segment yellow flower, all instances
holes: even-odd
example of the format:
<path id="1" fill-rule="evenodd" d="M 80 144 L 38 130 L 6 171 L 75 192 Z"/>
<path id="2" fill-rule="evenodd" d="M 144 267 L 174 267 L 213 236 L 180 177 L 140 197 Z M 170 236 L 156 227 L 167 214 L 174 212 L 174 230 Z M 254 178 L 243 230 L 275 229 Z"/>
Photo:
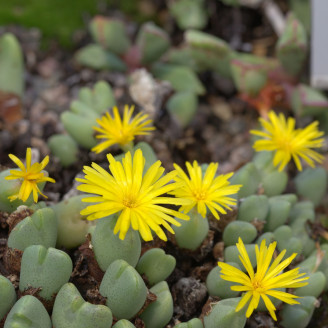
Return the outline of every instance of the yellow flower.
<path id="1" fill-rule="evenodd" d="M 181 225 L 171 217 L 171 214 L 187 221 L 189 217 L 174 210 L 163 207 L 162 204 L 169 204 L 178 205 L 185 204 L 186 201 L 177 199 L 172 197 L 163 197 L 162 195 L 178 187 L 178 183 L 169 183 L 174 177 L 176 173 L 172 171 L 163 177 L 164 169 L 159 161 L 155 162 L 144 174 L 145 157 L 144 159 L 141 149 L 137 149 L 132 159 L 131 152 L 126 153 L 121 163 L 115 160 L 111 154 L 107 155 L 111 174 L 95 163 L 92 163 L 92 167 L 85 166 L 83 171 L 85 175 L 84 179 L 76 179 L 83 184 L 76 188 L 87 193 L 99 195 L 82 199 L 84 202 L 99 203 L 92 205 L 81 211 L 81 215 L 88 215 L 87 220 L 92 220 L 102 218 L 115 213 L 120 213 L 114 229 L 115 234 L 119 231 L 119 238 L 123 240 L 131 224 L 133 230 L 138 230 L 145 241 L 153 240 L 151 229 L 163 240 L 167 240 L 166 236 L 161 227 L 162 225 L 173 234 L 174 232 L 168 222 L 179 227 Z"/>
<path id="2" fill-rule="evenodd" d="M 127 104 L 124 108 L 123 120 L 121 117 L 117 108 L 118 107 L 113 107 L 113 117 L 107 112 L 101 119 L 97 119 L 97 123 L 101 126 L 92 128 L 101 134 L 96 135 L 96 138 L 106 140 L 91 149 L 98 154 L 112 145 L 117 143 L 121 146 L 125 146 L 131 143 L 136 135 L 147 135 L 151 131 L 155 129 L 154 127 L 146 126 L 152 123 L 152 120 L 147 120 L 148 115 L 141 112 L 137 114 L 133 119 L 132 116 L 134 110 L 134 106 L 129 107 Z"/>
<path id="3" fill-rule="evenodd" d="M 295 119 L 290 117 L 286 120 L 283 114 L 276 115 L 274 111 L 269 111 L 269 122 L 261 118 L 259 119 L 265 131 L 251 130 L 250 133 L 265 138 L 262 140 L 257 140 L 254 144 L 253 148 L 257 151 L 275 151 L 273 162 L 275 166 L 279 166 L 279 171 L 282 171 L 289 161 L 293 158 L 298 170 L 302 172 L 302 166 L 300 158 L 304 159 L 311 167 L 314 167 L 314 161 L 321 163 L 324 158 L 322 155 L 311 149 L 313 148 L 321 148 L 325 139 L 319 137 L 323 137 L 324 133 L 317 130 L 318 122 L 316 121 L 312 123 L 303 129 L 295 129 Z"/>
<path id="4" fill-rule="evenodd" d="M 31 148 L 27 148 L 26 153 L 26 168 L 21 160 L 16 157 L 15 155 L 9 154 L 10 159 L 18 166 L 20 170 L 10 170 L 10 175 L 4 178 L 7 180 L 21 179 L 22 183 L 20 189 L 18 193 L 9 197 L 8 198 L 12 201 L 18 198 L 25 202 L 29 197 L 33 191 L 33 198 L 34 202 L 38 202 L 38 194 L 40 194 L 46 198 L 48 198 L 39 190 L 38 183 L 44 182 L 48 181 L 54 183 L 55 180 L 47 176 L 41 171 L 45 168 L 49 161 L 49 156 L 46 156 L 41 163 L 35 163 L 31 166 Z"/>
<path id="5" fill-rule="evenodd" d="M 249 317 L 258 306 L 260 298 L 262 298 L 270 314 L 274 320 L 277 320 L 275 313 L 276 308 L 268 296 L 271 296 L 289 304 L 300 304 L 294 299 L 298 296 L 285 292 L 274 289 L 281 288 L 297 288 L 309 284 L 301 281 L 308 280 L 308 277 L 302 277 L 306 273 L 299 273 L 299 267 L 283 273 L 280 273 L 290 264 L 297 254 L 295 253 L 281 262 L 287 250 L 283 250 L 273 261 L 273 256 L 276 246 L 276 242 L 271 243 L 268 248 L 264 239 L 259 248 L 257 244 L 255 250 L 256 250 L 257 270 L 255 274 L 241 237 L 236 245 L 240 254 L 239 258 L 247 271 L 248 275 L 236 268 L 223 262 L 217 262 L 221 270 L 221 278 L 231 282 L 237 283 L 242 285 L 231 286 L 231 290 L 245 292 L 236 308 L 236 312 L 242 309 L 251 298 L 245 317 Z"/>
<path id="6" fill-rule="evenodd" d="M 174 164 L 177 174 L 174 180 L 182 185 L 170 193 L 180 198 L 189 200 L 191 203 L 181 206 L 180 211 L 187 213 L 193 208 L 197 208 L 198 213 L 205 217 L 207 212 L 207 207 L 216 219 L 220 220 L 218 213 L 226 214 L 225 208 L 230 210 L 229 205 L 236 205 L 236 200 L 230 197 L 226 197 L 229 195 L 236 194 L 242 185 L 230 185 L 229 178 L 234 174 L 231 173 L 215 177 L 218 167 L 218 163 L 211 163 L 206 170 L 204 177 L 203 176 L 201 167 L 198 164 L 196 160 L 192 164 L 186 161 L 186 165 L 190 178 L 185 173 L 177 164 Z"/>

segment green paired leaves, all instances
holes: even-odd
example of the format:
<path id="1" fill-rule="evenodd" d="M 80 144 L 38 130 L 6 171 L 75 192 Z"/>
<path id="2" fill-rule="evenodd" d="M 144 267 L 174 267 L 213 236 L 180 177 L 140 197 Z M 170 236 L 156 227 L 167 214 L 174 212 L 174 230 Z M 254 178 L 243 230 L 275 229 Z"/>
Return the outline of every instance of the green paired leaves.
<path id="1" fill-rule="evenodd" d="M 173 315 L 173 300 L 168 285 L 164 280 L 151 288 L 150 291 L 155 294 L 157 298 L 156 301 L 147 306 L 147 308 L 142 312 L 140 316 L 144 323 L 147 328 L 153 328 L 164 327 L 168 324 L 171 319 Z"/>
<path id="2" fill-rule="evenodd" d="M 14 35 L 10 33 L 6 33 L 1 36 L 0 41 L 0 90 L 3 91 L 13 93 L 17 95 L 22 96 L 23 95 L 24 83 L 23 74 L 24 76 L 24 67 L 23 54 L 19 43 Z"/>
<path id="3" fill-rule="evenodd" d="M 5 277 L 1 275 L 0 276 L 0 292 L 1 290 L 0 297 L 0 321 L 1 321 L 15 303 L 17 298 L 16 295 L 15 289 L 10 280 Z"/>
<path id="4" fill-rule="evenodd" d="M 113 233 L 117 218 L 114 214 L 112 216 L 97 220 L 95 229 L 91 232 L 92 238 L 91 243 L 95 257 L 101 269 L 104 271 L 116 260 L 123 260 L 133 267 L 137 266 L 141 251 L 141 241 L 138 232 L 131 229 L 127 232 L 124 240 L 120 239 L 118 234 Z"/>
<path id="5" fill-rule="evenodd" d="M 235 310 L 241 298 L 231 298 L 222 300 L 215 304 L 212 308 L 211 312 L 204 316 L 204 328 L 217 328 L 220 322 L 220 328 L 232 328 L 230 327 L 239 328 L 243 328 L 246 323 L 246 310 L 245 308 L 237 312 Z"/>
<path id="6" fill-rule="evenodd" d="M 149 282 L 151 286 L 160 282 L 166 279 L 173 271 L 176 265 L 176 261 L 174 257 L 170 255 L 165 254 L 163 250 L 159 248 L 153 248 L 144 253 L 137 264 L 136 269 L 141 275 L 144 274 Z"/>
<path id="7" fill-rule="evenodd" d="M 290 13 L 287 18 L 285 30 L 279 39 L 276 48 L 277 56 L 285 71 L 293 76 L 297 76 L 300 72 L 303 67 L 307 54 L 307 35 L 305 30 L 303 26 L 300 21 L 296 18 L 294 14 Z"/>
<path id="8" fill-rule="evenodd" d="M 70 135 L 79 145 L 88 149 L 94 147 L 97 143 L 95 136 L 94 138 L 95 130 L 92 128 L 97 125 L 96 120 L 98 118 L 105 112 L 111 109 L 116 104 L 113 92 L 109 84 L 104 81 L 100 81 L 95 84 L 94 89 L 82 88 L 79 93 L 77 100 L 72 102 L 69 111 L 64 112 L 61 116 L 61 120 L 65 128 Z M 94 56 L 92 60 L 96 60 Z"/>
<path id="9" fill-rule="evenodd" d="M 219 266 L 215 266 L 209 273 L 206 280 L 206 286 L 208 290 L 209 295 L 212 296 L 216 296 L 221 298 L 224 299 L 236 297 L 238 296 L 239 292 L 231 290 L 231 286 L 236 285 L 236 283 L 234 282 L 230 282 L 221 278 L 221 269 Z M 237 263 L 231 262 L 227 263 L 235 267 L 240 270 L 241 270 L 241 268 Z"/>
<path id="10" fill-rule="evenodd" d="M 175 218 L 182 226 L 172 226 L 175 233 L 175 239 L 179 247 L 182 248 L 188 249 L 193 251 L 197 249 L 202 243 L 208 234 L 209 229 L 209 225 L 207 217 L 203 218 L 197 211 L 193 210 L 188 213 L 190 219 L 187 221 Z"/>
<path id="11" fill-rule="evenodd" d="M 13 307 L 9 313 L 4 324 L 4 328 L 42 328 L 52 328 L 51 321 L 49 315 L 44 307 L 40 301 L 33 296 L 27 295 L 19 299 Z"/>
<path id="12" fill-rule="evenodd" d="M 56 243 L 57 247 L 64 247 L 70 249 L 76 247 L 80 245 L 85 241 L 88 230 L 95 223 L 87 220 L 79 213 L 87 206 L 87 203 L 82 202 L 82 199 L 85 198 L 85 195 L 78 195 L 62 201 L 54 205 L 52 208 L 54 211 L 57 220 L 58 230 L 57 240 Z"/>
<path id="13" fill-rule="evenodd" d="M 103 297 L 107 297 L 106 305 L 111 309 L 114 316 L 119 319 L 130 319 L 143 307 L 147 294 L 147 289 L 145 284 L 138 272 L 124 260 L 115 260 L 108 268 L 102 280 L 99 291 Z"/>
<path id="14" fill-rule="evenodd" d="M 50 247 L 55 247 L 56 243 L 57 235 L 57 221 L 54 212 L 51 208 L 44 208 L 38 210 L 31 215 L 27 217 L 17 224 L 11 232 L 8 239 L 8 247 L 14 249 L 14 248 L 23 251 L 30 245 L 42 245 L 47 248 Z"/>
<path id="15" fill-rule="evenodd" d="M 73 268 L 72 260 L 70 258 L 67 253 L 64 252 L 51 247 L 47 249 L 43 246 L 39 245 L 33 245 L 26 248 L 22 257 L 21 267 L 19 288 L 22 293 L 25 290 L 29 287 L 37 288 L 41 288 L 39 295 L 47 300 L 51 300 L 64 284 L 68 282 Z"/>
<path id="16" fill-rule="evenodd" d="M 312 296 L 306 296 L 297 300 L 300 304 L 291 305 L 286 303 L 283 308 L 281 313 L 282 317 L 281 325 L 285 328 L 292 328 L 296 327 L 301 328 L 306 328 L 311 319 L 315 306 L 316 302 L 316 298 Z"/>
<path id="17" fill-rule="evenodd" d="M 95 305 L 85 301 L 84 300 L 75 286 L 71 283 L 66 283 L 60 290 L 56 298 L 52 315 L 52 321 L 55 328 L 88 328 L 92 327 L 101 328 L 106 328 L 111 327 L 113 319 L 111 311 L 107 306 L 101 305 Z"/>

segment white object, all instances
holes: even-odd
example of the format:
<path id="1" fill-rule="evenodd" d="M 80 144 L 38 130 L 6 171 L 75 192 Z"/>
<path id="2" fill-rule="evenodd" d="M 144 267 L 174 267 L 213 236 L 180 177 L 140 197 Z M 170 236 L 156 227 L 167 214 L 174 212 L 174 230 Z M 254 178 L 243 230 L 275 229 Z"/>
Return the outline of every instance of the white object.
<path id="1" fill-rule="evenodd" d="M 312 87 L 323 89 L 328 89 L 328 58 L 327 54 L 328 44 L 328 35 L 327 31 L 328 25 L 328 0 L 312 0 L 312 28 L 311 51 L 311 83 Z"/>

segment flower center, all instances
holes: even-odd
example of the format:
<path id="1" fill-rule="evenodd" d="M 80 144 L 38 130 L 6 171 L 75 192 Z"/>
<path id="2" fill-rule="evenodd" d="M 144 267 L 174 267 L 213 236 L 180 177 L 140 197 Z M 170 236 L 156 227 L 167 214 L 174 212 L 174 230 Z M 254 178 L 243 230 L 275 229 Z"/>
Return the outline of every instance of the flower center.
<path id="1" fill-rule="evenodd" d="M 205 200 L 207 197 L 207 193 L 205 191 L 201 190 L 195 190 L 193 191 L 193 195 L 198 201 Z"/>
<path id="2" fill-rule="evenodd" d="M 118 137 L 118 143 L 122 145 L 123 145 L 127 144 L 130 140 L 130 135 L 125 131 L 120 130 L 120 133 Z"/>
<path id="3" fill-rule="evenodd" d="M 24 175 L 24 176 L 21 177 L 25 180 L 26 180 L 37 183 L 38 181 L 39 180 L 43 178 L 44 176 L 44 174 L 40 172 L 39 173 L 31 172 L 27 171 Z"/>
<path id="4" fill-rule="evenodd" d="M 253 289 L 258 291 L 258 289 L 263 289 L 262 283 L 263 282 L 256 279 L 255 279 L 252 281 Z"/>
<path id="5" fill-rule="evenodd" d="M 128 195 L 124 197 L 123 202 L 122 202 L 124 206 L 130 208 L 134 208 L 138 206 L 137 201 L 135 198 L 130 195 Z"/>
<path id="6" fill-rule="evenodd" d="M 279 148 L 287 152 L 290 152 L 292 148 L 292 139 L 291 141 L 290 137 L 286 136 L 282 136 L 279 140 L 278 142 L 279 146 Z"/>

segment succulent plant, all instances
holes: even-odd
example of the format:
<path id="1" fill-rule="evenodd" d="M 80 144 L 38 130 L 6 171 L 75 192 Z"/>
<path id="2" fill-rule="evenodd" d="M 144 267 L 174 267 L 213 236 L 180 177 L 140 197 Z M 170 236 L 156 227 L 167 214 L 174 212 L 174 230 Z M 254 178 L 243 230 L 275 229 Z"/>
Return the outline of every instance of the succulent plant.
<path id="1" fill-rule="evenodd" d="M 125 261 L 119 259 L 110 264 L 102 280 L 99 291 L 103 297 L 107 297 L 106 305 L 110 308 L 114 316 L 119 319 L 130 319 L 142 308 L 147 296 L 147 290 L 146 285 L 137 271 Z"/>
<path id="2" fill-rule="evenodd" d="M 28 206 L 32 204 L 33 203 L 33 199 L 32 195 L 29 197 L 27 201 L 23 202 L 23 201 L 19 199 L 13 200 L 15 201 L 10 201 L 8 197 L 19 192 L 21 186 L 21 182 L 18 180 L 6 180 L 5 178 L 9 176 L 10 174 L 10 170 L 5 170 L 1 172 L 0 173 L 0 182 L 1 186 L 0 193 L 0 210 L 5 212 L 9 212 L 10 213 L 16 210 L 18 206 L 22 205 L 26 205 Z"/>
<path id="3" fill-rule="evenodd" d="M 92 222 L 86 220 L 85 217 L 80 214 L 80 211 L 86 207 L 86 204 L 82 202 L 84 195 L 78 195 L 62 201 L 52 206 L 55 216 L 57 220 L 57 236 L 56 247 L 64 247 L 68 249 L 74 248 L 80 245 L 84 242 L 89 229 L 93 224 Z"/>
<path id="4" fill-rule="evenodd" d="M 93 128 L 96 124 L 96 119 L 101 117 L 100 116 L 115 105 L 115 99 L 111 87 L 105 81 L 98 81 L 92 90 L 86 87 L 80 89 L 78 96 L 78 99 L 72 102 L 69 111 L 65 111 L 61 116 L 61 120 L 65 128 L 71 137 L 81 146 L 89 149 L 95 146 L 97 142 L 94 136 L 94 130 Z"/>
<path id="5" fill-rule="evenodd" d="M 108 69 L 118 71 L 125 71 L 127 68 L 130 69 L 136 68 L 142 65 L 149 65 L 158 59 L 167 51 L 170 46 L 170 40 L 166 32 L 151 22 L 145 23 L 141 26 L 135 40 L 133 45 L 126 31 L 124 23 L 116 19 L 111 19 L 97 15 L 90 23 L 90 30 L 95 44 L 88 45 L 84 48 L 80 49 L 76 55 L 76 60 L 83 65 L 89 66 L 95 69 Z"/>
<path id="6" fill-rule="evenodd" d="M 232 245 L 234 246 L 229 246 L 224 249 L 224 256 L 225 262 L 232 262 L 237 264 L 241 269 L 241 270 L 246 271 L 239 257 L 239 253 L 238 249 L 236 245 Z M 246 244 L 245 247 L 250 259 L 250 262 L 253 268 L 255 267 L 256 263 L 255 244 Z"/>
<path id="7" fill-rule="evenodd" d="M 169 99 L 167 103 L 167 107 L 168 111 L 177 122 L 183 127 L 188 126 L 193 119 L 197 110 L 198 106 L 198 99 L 195 93 L 188 91 L 181 91 L 176 93 Z"/>
<path id="8" fill-rule="evenodd" d="M 169 8 L 170 12 L 177 22 L 178 26 L 182 29 L 200 29 L 204 28 L 207 23 L 208 18 L 205 6 L 204 0 L 195 0 L 197 1 L 189 0 L 171 0 L 169 3 Z M 185 13 L 188 12 L 188 15 Z"/>
<path id="9" fill-rule="evenodd" d="M 129 321 L 125 319 L 120 319 L 122 320 L 117 321 L 115 325 L 113 325 L 113 328 L 135 328 L 135 326 Z"/>
<path id="10" fill-rule="evenodd" d="M 30 216 L 27 217 L 20 222 L 14 227 L 9 236 L 8 241 L 8 247 L 12 249 L 17 249 L 23 251 L 29 246 L 34 245 L 42 245 L 47 248 L 51 247 L 55 247 L 56 243 L 57 235 L 57 223 L 54 212 L 51 208 L 44 208 L 36 211 Z"/>
<path id="11" fill-rule="evenodd" d="M 176 265 L 176 261 L 174 257 L 170 255 L 165 254 L 163 250 L 159 248 L 152 248 L 143 254 L 139 260 L 138 265 L 137 263 L 136 270 L 142 275 L 143 273 L 146 277 L 150 285 L 151 286 L 165 280 L 173 271 Z"/>
<path id="12" fill-rule="evenodd" d="M 153 328 L 161 327 L 165 327 L 170 320 L 173 314 L 173 300 L 168 285 L 165 281 L 162 281 L 153 286 L 150 290 L 150 292 L 154 293 L 157 297 L 156 301 L 152 303 L 141 313 L 140 317 L 144 322 L 146 327 Z"/>
<path id="13" fill-rule="evenodd" d="M 19 288 L 21 292 L 22 292 L 30 287 L 37 288 L 41 288 L 39 295 L 45 299 L 51 300 L 64 284 L 67 283 L 72 272 L 73 266 L 72 261 L 68 255 L 64 252 L 51 247 L 47 248 L 40 245 L 31 245 L 25 249 L 22 257 Z"/>
<path id="14" fill-rule="evenodd" d="M 189 321 L 184 323 L 180 323 L 174 326 L 174 328 L 204 328 L 203 324 L 201 320 L 197 318 L 194 318 L 190 320 Z"/>
<path id="15" fill-rule="evenodd" d="M 239 293 L 240 292 L 231 290 L 231 286 L 235 284 L 234 283 L 226 281 L 227 280 L 222 279 L 220 275 L 221 273 L 221 267 L 217 266 L 211 270 L 207 277 L 206 282 L 206 286 L 208 290 L 210 296 L 215 296 L 219 297 L 223 299 L 227 299 L 231 298 L 238 297 Z M 239 269 L 240 269 L 240 267 L 237 263 L 231 262 L 226 262 L 229 264 Z"/>
<path id="16" fill-rule="evenodd" d="M 71 283 L 66 283 L 60 290 L 55 301 L 52 314 L 52 321 L 54 326 L 58 328 L 87 328 L 89 327 L 106 328 L 111 326 L 113 319 L 111 311 L 107 306 L 101 305 L 95 305 L 85 301 L 84 300 L 75 286 Z"/>
<path id="17" fill-rule="evenodd" d="M 277 56 L 282 65 L 286 72 L 292 75 L 296 75 L 300 73 L 307 55 L 307 35 L 305 30 L 302 24 L 298 20 L 292 12 L 287 17 L 285 29 L 283 33 L 280 37 L 276 46 Z"/>
<path id="18" fill-rule="evenodd" d="M 185 40 L 190 49 L 191 55 L 196 65 L 196 69 L 201 71 L 206 70 L 212 70 L 215 72 L 217 72 L 225 77 L 231 78 L 232 74 L 230 65 L 230 61 L 235 55 L 235 54 L 228 44 L 223 40 L 214 36 L 200 31 L 193 30 L 189 30 L 185 32 Z"/>
<path id="19" fill-rule="evenodd" d="M 1 321 L 15 303 L 17 298 L 14 286 L 12 284 L 9 279 L 1 275 L 0 276 L 0 288 L 1 292 L 0 297 L 0 321 Z"/>
<path id="20" fill-rule="evenodd" d="M 218 322 L 220 322 L 220 327 L 225 328 L 229 328 L 233 327 L 238 328 L 244 328 L 246 321 L 246 317 L 244 311 L 236 312 L 235 309 L 237 305 L 240 300 L 239 298 L 229 298 L 220 301 L 212 306 L 211 312 L 204 317 L 204 328 L 213 328 L 217 327 Z"/>
<path id="21" fill-rule="evenodd" d="M 255 219 L 259 220 L 260 221 L 264 221 L 267 216 L 269 212 L 269 201 L 267 196 L 263 195 L 252 195 L 243 199 L 240 205 L 240 207 L 238 213 L 238 220 L 244 221 L 251 222 Z"/>
<path id="22" fill-rule="evenodd" d="M 308 168 L 302 172 L 297 175 L 295 179 L 296 191 L 299 196 L 309 200 L 316 206 L 320 204 L 321 200 L 322 200 L 327 188 L 327 173 L 324 168 L 318 167 L 313 169 L 312 168 Z"/>
<path id="23" fill-rule="evenodd" d="M 25 326 L 33 328 L 43 327 L 44 328 L 51 328 L 52 326 L 50 318 L 45 308 L 39 300 L 35 297 L 30 295 L 26 295 L 19 299 L 12 308 L 8 314 L 3 328 L 12 328 Z"/>
<path id="24" fill-rule="evenodd" d="M 300 304 L 294 305 L 296 306 L 286 305 L 282 311 L 282 320 L 281 325 L 285 328 L 289 328 L 297 326 L 298 327 L 303 328 L 307 327 L 308 323 L 309 323 L 313 313 L 316 302 L 316 298 L 312 296 L 305 296 L 299 300 Z"/>
<path id="25" fill-rule="evenodd" d="M 58 135 L 54 135 L 49 138 L 48 143 L 50 149 L 54 156 L 55 156 L 59 159 L 61 164 L 65 167 L 69 166 L 77 161 L 78 152 L 78 148 L 77 144 L 73 138 L 71 136 L 62 134 L 56 134 Z"/>
<path id="26" fill-rule="evenodd" d="M 120 259 L 125 261 L 134 268 L 136 266 L 140 256 L 141 250 L 141 241 L 138 232 L 131 230 L 128 232 L 124 240 L 121 240 L 118 235 L 113 232 L 115 226 L 118 218 L 104 218 L 97 221 L 95 229 L 91 233 L 91 243 L 95 258 L 101 269 L 104 271 L 115 261 Z"/>
<path id="27" fill-rule="evenodd" d="M 24 70 L 23 54 L 19 43 L 14 35 L 9 33 L 6 33 L 1 36 L 0 41 L 0 91 L 7 92 L 22 96 L 24 87 L 24 82 L 23 78 Z"/>
<path id="28" fill-rule="evenodd" d="M 194 211 L 189 214 L 190 220 L 182 222 L 182 220 L 178 220 L 182 223 L 181 226 L 174 227 L 176 241 L 179 247 L 191 250 L 196 250 L 202 243 L 207 236 L 208 235 L 209 227 L 208 219 L 202 217 L 202 215 Z"/>
<path id="29" fill-rule="evenodd" d="M 235 245 L 238 241 L 239 236 L 246 244 L 253 242 L 257 235 L 257 231 L 255 227 L 255 226 L 248 222 L 240 221 L 236 220 L 238 221 L 233 221 L 228 224 L 225 228 L 222 236 L 225 246 L 228 246 Z"/>
<path id="30" fill-rule="evenodd" d="M 1 218 L 1 224 L 5 225 L 18 215 L 23 208 L 31 214 L 12 227 L 9 223 L 10 232 L 4 254 L 5 262 L 11 256 L 20 263 L 16 273 L 19 278 L 19 290 L 17 295 L 13 282 L 16 276 L 8 269 L 10 280 L 0 274 L 0 316 L 5 328 L 27 326 L 33 328 L 134 327 L 144 325 L 149 328 L 165 327 L 173 317 L 173 299 L 179 298 L 177 284 L 173 286 L 174 294 L 166 281 L 178 263 L 176 273 L 168 281 L 179 276 L 185 260 L 206 260 L 191 274 L 202 276 L 210 268 L 204 287 L 204 298 L 196 306 L 203 306 L 208 295 L 221 298 L 218 303 L 209 298 L 202 312 L 202 320 L 196 318 L 175 325 L 180 328 L 244 327 L 253 310 L 266 311 L 276 320 L 274 311 L 279 311 L 279 325 L 283 327 L 306 327 L 311 319 L 318 297 L 328 290 L 328 246 L 324 238 L 327 233 L 323 226 L 328 219 L 316 217 L 316 207 L 326 208 L 327 173 L 324 167 L 314 168 L 314 162 L 323 162 L 323 155 L 313 150 L 323 145 L 323 133 L 317 130 L 318 121 L 303 129 L 294 129 L 297 121 L 268 111 L 274 102 L 276 86 L 296 117 L 315 116 L 328 132 L 328 101 L 324 94 L 299 82 L 307 53 L 307 37 L 301 23 L 292 15 L 288 16 L 286 28 L 276 45 L 276 58 L 270 59 L 234 51 L 223 39 L 195 30 L 206 25 L 206 9 L 202 0 L 171 0 L 168 5 L 181 28 L 187 28 L 182 46 L 171 48 L 171 40 L 165 31 L 152 23 L 142 24 L 133 41 L 122 21 L 98 16 L 92 20 L 89 27 L 94 43 L 78 51 L 75 58 L 80 64 L 94 68 L 127 73 L 144 66 L 158 80 L 169 81 L 171 94 L 165 105 L 169 113 L 184 129 L 192 122 L 198 107 L 198 97 L 206 95 L 206 87 L 197 74 L 209 71 L 233 83 L 242 98 L 255 106 L 263 117 L 267 116 L 271 121 L 260 120 L 265 131 L 251 130 L 258 137 L 253 148 L 261 152 L 234 174 L 217 175 L 218 164 L 186 163 L 187 171 L 174 163 L 175 170 L 163 176 L 164 170 L 151 146 L 146 143 L 133 144 L 135 132 L 131 127 L 123 138 L 120 129 L 114 129 L 118 136 L 114 141 L 110 133 L 100 131 L 110 120 L 118 125 L 132 118 L 133 107 L 126 106 L 122 120 L 117 109 L 113 109 L 113 118 L 108 114 L 104 121 L 102 115 L 116 105 L 115 94 L 107 82 L 99 81 L 93 88 L 81 87 L 77 98 L 60 118 L 68 134 L 51 136 L 47 144 L 64 168 L 77 162 L 79 146 L 99 153 L 115 143 L 128 153 L 115 156 L 108 154 L 109 172 L 94 160 L 90 167 L 84 166 L 85 175 L 77 189 L 92 195 L 87 196 L 77 195 L 48 206 L 45 202 L 33 204 L 48 178 L 42 169 L 25 173 L 26 166 L 11 153 L 10 157 L 22 170 L 0 171 L 0 211 L 7 212 Z M 21 96 L 23 91 L 22 76 L 23 67 L 20 49 L 12 36 L 4 35 L 0 40 L 0 89 Z M 300 279 L 271 293 L 258 295 L 258 286 L 267 282 L 262 277 L 267 274 L 279 279 L 289 272 L 282 272 L 296 255 L 299 265 L 289 271 Z M 130 120 L 139 126 L 139 136 L 155 128 L 148 126 L 147 113 Z M 292 170 L 284 169 L 292 158 L 300 172 L 290 181 Z M 232 276 L 242 279 L 242 286 L 236 286 Z M 168 236 L 162 231 L 163 227 L 176 236 Z M 33 167 L 44 167 L 48 158 Z M 99 149 L 96 141 L 100 138 L 105 140 Z M 160 248 L 168 238 L 169 242 L 165 250 Z M 312 167 L 303 169 L 303 160 Z M 41 184 L 33 174 L 41 174 Z M 181 263 L 170 254 L 178 254 Z M 31 295 L 19 296 L 33 292 L 40 300 Z M 211 255 L 212 242 L 217 243 Z M 243 308 L 251 298 L 248 310 Z M 281 142 L 280 134 L 288 135 Z M 282 253 L 274 256 L 275 248 Z M 97 122 L 102 128 L 93 129 Z M 291 302 L 280 304 L 284 298 Z M 184 8 L 191 8 L 187 16 Z M 95 132 L 107 134 L 104 138 Z M 22 187 L 27 180 L 29 188 Z M 294 299 L 300 295 L 299 304 Z"/>
<path id="31" fill-rule="evenodd" d="M 33 206 L 34 213 L 21 221 L 13 228 L 8 239 L 8 249 L 22 250 L 23 254 L 19 271 L 20 277 L 19 289 L 23 294 L 34 288 L 44 301 L 54 301 L 52 324 L 58 328 L 98 326 L 107 327 L 112 325 L 113 316 L 119 320 L 114 327 L 134 327 L 131 319 L 136 316 L 142 320 L 147 327 L 163 327 L 171 320 L 173 312 L 173 300 L 168 285 L 165 281 L 175 268 L 176 259 L 159 248 L 151 248 L 141 256 L 141 243 L 138 231 L 129 230 L 122 241 L 113 231 L 118 219 L 116 214 L 96 221 L 96 225 L 89 225 L 80 213 L 86 206 L 81 200 L 85 196 L 79 195 L 60 202 L 49 208 L 42 202 Z M 236 202 L 235 198 L 239 198 L 237 216 L 225 225 L 222 235 L 224 246 L 224 261 L 239 270 L 247 271 L 239 256 L 240 250 L 235 243 L 242 238 L 245 242 L 245 248 L 252 266 L 257 266 L 256 248 L 265 242 L 277 242 L 277 249 L 284 253 L 282 258 L 292 257 L 297 253 L 305 258 L 299 265 L 299 271 L 308 275 L 308 285 L 298 288 L 294 295 L 304 297 L 298 306 L 281 305 L 282 325 L 287 327 L 291 324 L 290 317 L 305 322 L 311 318 L 313 309 L 313 300 L 328 289 L 328 248 L 321 244 L 321 253 L 317 253 L 314 240 L 311 235 L 311 224 L 316 223 L 315 206 L 321 201 L 326 183 L 326 174 L 320 169 L 307 169 L 296 176 L 295 189 L 301 197 L 307 197 L 300 191 L 316 187 L 321 197 L 304 200 L 295 194 L 282 193 L 286 187 L 273 189 L 266 195 L 261 187 L 265 172 L 278 172 L 272 165 L 272 156 L 264 155 L 254 157 L 253 162 L 240 169 L 241 174 L 237 174 L 237 182 L 249 180 L 252 185 L 243 197 L 239 196 L 246 191 L 238 185 L 228 185 L 240 192 L 230 200 Z M 104 274 L 98 277 L 100 296 L 107 305 L 94 305 L 85 301 L 72 283 L 67 283 L 72 272 L 72 261 L 68 255 L 55 247 L 75 248 L 84 242 L 87 233 L 90 233 L 88 248 Z M 235 311 L 238 301 L 239 291 L 230 289 L 235 284 L 222 278 L 222 268 L 218 266 L 213 268 L 207 276 L 206 285 L 209 295 L 222 298 L 204 317 L 204 327 L 215 327 L 217 320 L 224 326 L 245 327 L 245 311 Z M 177 245 L 195 252 L 208 235 L 209 227 L 207 216 L 203 218 L 196 207 L 188 213 L 189 221 L 179 220 L 181 227 L 174 227 Z M 5 278 L 0 286 L 11 301 L 1 308 L 1 295 L 0 304 L 1 315 L 5 316 L 16 299 L 16 294 L 10 281 Z M 213 164 L 201 166 L 193 162 L 193 167 L 189 166 L 190 181 L 194 182 L 192 169 L 200 171 L 205 176 L 214 171 L 212 185 L 215 183 L 217 167 Z M 148 154 L 146 160 L 153 164 L 156 160 L 156 156 L 146 143 L 136 145 L 134 149 L 145 149 Z M 183 327 L 202 327 L 201 321 L 197 318 L 177 325 Z M 30 296 L 28 310 L 42 313 L 41 306 Z M 15 315 L 11 316 L 9 312 L 5 325 L 13 325 Z M 258 305 L 258 311 L 265 311 L 267 305 L 261 301 Z M 275 307 L 280 304 L 279 299 L 271 299 Z M 175 165 L 178 176 L 182 174 L 179 166 Z M 41 320 L 46 320 L 47 316 L 40 315 Z M 11 311 L 16 311 L 17 302 Z M 218 176 L 223 180 L 229 176 Z M 36 328 L 39 318 L 35 318 L 35 322 Z M 88 91 L 82 96 L 87 99 Z M 151 287 L 148 293 L 146 283 Z M 256 176 L 255 180 L 251 178 L 252 173 Z M 184 191 L 177 189 L 174 194 Z M 186 198 L 193 197 L 187 193 Z"/>

